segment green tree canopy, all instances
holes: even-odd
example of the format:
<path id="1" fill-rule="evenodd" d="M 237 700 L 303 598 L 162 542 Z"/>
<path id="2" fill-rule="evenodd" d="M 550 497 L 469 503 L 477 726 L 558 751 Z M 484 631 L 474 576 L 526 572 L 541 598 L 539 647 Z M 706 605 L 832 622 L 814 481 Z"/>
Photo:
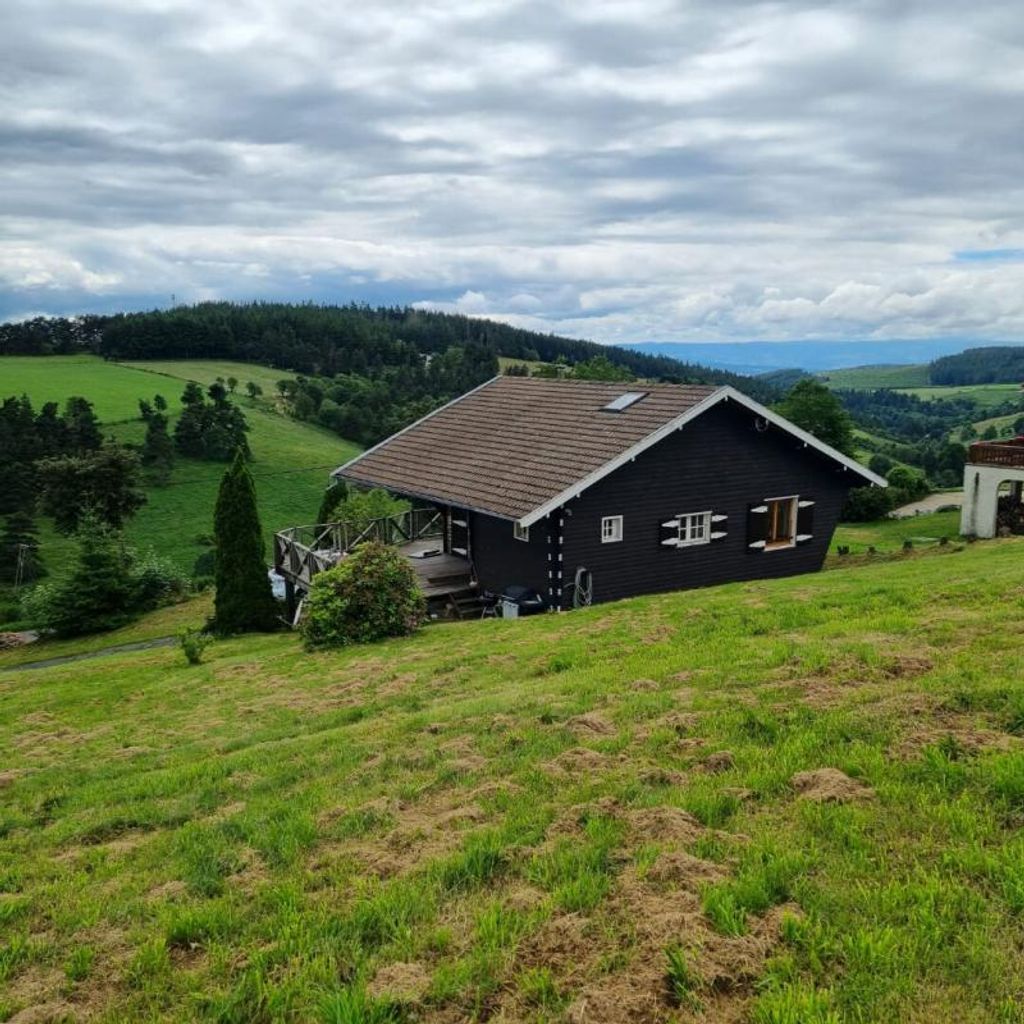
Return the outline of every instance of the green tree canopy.
<path id="1" fill-rule="evenodd" d="M 777 411 L 795 424 L 844 454 L 852 456 L 854 452 L 853 426 L 850 417 L 838 399 L 826 385 L 813 378 L 804 378 L 797 382 L 783 401 L 776 406 Z"/>

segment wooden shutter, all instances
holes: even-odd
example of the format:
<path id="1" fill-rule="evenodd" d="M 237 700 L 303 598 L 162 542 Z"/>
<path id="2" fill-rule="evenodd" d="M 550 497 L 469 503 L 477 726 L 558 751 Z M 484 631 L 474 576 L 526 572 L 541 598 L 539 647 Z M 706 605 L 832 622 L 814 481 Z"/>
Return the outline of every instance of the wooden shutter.
<path id="1" fill-rule="evenodd" d="M 769 506 L 765 503 L 748 506 L 747 525 L 747 541 L 749 549 L 763 550 L 766 546 L 769 529 Z"/>
<path id="2" fill-rule="evenodd" d="M 658 535 L 659 541 L 659 546 L 667 548 L 678 548 L 679 522 L 678 517 L 660 522 Z"/>
<path id="3" fill-rule="evenodd" d="M 727 524 L 728 516 L 714 513 L 710 517 L 709 541 L 713 542 L 727 538 Z"/>
<path id="4" fill-rule="evenodd" d="M 806 543 L 813 539 L 814 501 L 800 499 L 798 503 L 796 521 L 796 533 L 795 540 L 797 544 Z"/>

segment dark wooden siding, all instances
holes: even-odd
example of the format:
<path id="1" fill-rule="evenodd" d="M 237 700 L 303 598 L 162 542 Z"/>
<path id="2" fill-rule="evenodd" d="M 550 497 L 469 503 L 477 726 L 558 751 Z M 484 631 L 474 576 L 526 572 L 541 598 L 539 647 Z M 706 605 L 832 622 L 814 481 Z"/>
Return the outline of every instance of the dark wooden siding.
<path id="1" fill-rule="evenodd" d="M 511 585 L 520 585 L 534 588 L 546 598 L 548 597 L 549 545 L 549 524 L 552 520 L 543 520 L 531 527 L 529 542 L 518 541 L 513 537 L 513 522 L 479 513 L 471 513 L 470 524 L 473 563 L 481 588 L 498 594 Z"/>
<path id="2" fill-rule="evenodd" d="M 752 413 L 732 403 L 721 403 L 589 489 L 567 505 L 563 531 L 564 573 L 568 583 L 581 565 L 592 572 L 594 602 L 613 600 L 645 593 L 705 586 L 739 580 L 790 575 L 818 570 L 823 563 L 847 490 L 862 481 L 824 456 L 774 427 L 758 433 Z M 812 540 L 793 548 L 771 551 L 753 550 L 748 547 L 748 508 L 766 498 L 794 494 L 815 502 Z M 713 528 L 727 531 L 725 539 L 679 549 L 660 546 L 659 524 L 681 513 L 708 511 L 729 517 Z M 601 544 L 601 518 L 624 515 L 623 542 Z M 571 593 L 566 586 L 563 607 L 571 606 Z"/>

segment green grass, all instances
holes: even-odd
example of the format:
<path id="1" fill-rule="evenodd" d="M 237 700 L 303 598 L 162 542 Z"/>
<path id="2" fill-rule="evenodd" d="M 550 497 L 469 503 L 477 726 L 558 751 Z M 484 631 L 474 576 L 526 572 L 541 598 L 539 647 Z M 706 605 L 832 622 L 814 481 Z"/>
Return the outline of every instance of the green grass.
<path id="1" fill-rule="evenodd" d="M 973 399 L 982 410 L 1000 405 L 1009 400 L 1021 401 L 1022 394 L 1019 384 L 984 384 L 947 387 L 927 386 L 904 387 L 896 388 L 902 393 L 916 396 L 926 401 L 931 401 L 943 399 L 968 398 Z"/>
<path id="2" fill-rule="evenodd" d="M 158 388 L 153 377 L 129 367 L 107 362 L 98 357 L 82 355 L 36 357 L 0 356 L 0 399 L 15 394 L 28 394 L 37 410 L 46 402 L 55 401 L 62 407 L 69 396 L 84 396 L 93 403 L 98 417 L 103 423 L 114 423 L 139 417 L 138 400 L 142 398 L 152 399 L 154 392 L 162 392 L 173 409 L 184 384 L 164 380 Z"/>
<path id="3" fill-rule="evenodd" d="M 315 518 L 330 470 L 358 453 L 358 447 L 317 426 L 301 423 L 273 410 L 274 381 L 289 374 L 263 367 L 229 362 L 191 361 L 115 364 L 91 356 L 57 357 L 1 357 L 0 366 L 4 394 L 26 392 L 37 407 L 49 399 L 64 401 L 70 394 L 83 395 L 94 403 L 108 433 L 125 443 L 141 444 L 146 428 L 138 417 L 138 399 L 164 394 L 173 420 L 176 416 L 185 380 L 194 379 L 206 385 L 219 376 L 235 375 L 240 380 L 238 400 L 250 424 L 251 470 L 255 480 L 269 557 L 272 534 L 283 527 L 308 523 Z M 139 549 L 150 549 L 190 572 L 197 556 L 207 549 L 202 540 L 212 533 L 213 508 L 224 464 L 179 458 L 167 487 L 147 486 L 147 502 L 125 530 L 129 541 Z M 41 536 L 43 556 L 51 572 L 67 564 L 72 548 L 71 542 L 55 534 L 44 522 Z M 261 383 L 267 395 L 255 405 L 242 395 L 246 379 Z"/>
<path id="4" fill-rule="evenodd" d="M 606 1005 L 643 1020 L 740 1019 L 772 1024 L 1020 1022 L 1024 1011 L 1024 649 L 1020 641 L 1022 540 L 1007 539 L 800 577 L 642 598 L 564 615 L 431 626 L 415 637 L 336 653 L 305 654 L 292 633 L 217 641 L 198 668 L 167 647 L 0 676 L 0 1020 L 42 1003 L 93 1021 L 577 1021 Z M 828 767 L 871 788 L 866 800 L 821 804 L 797 797 L 793 774 Z M 206 614 L 203 606 L 184 605 L 131 627 L 135 635 Z M 704 770 L 706 756 L 727 749 L 733 757 L 718 771 Z"/>
<path id="5" fill-rule="evenodd" d="M 885 519 L 867 523 L 841 523 L 836 529 L 830 550 L 834 554 L 839 546 L 848 546 L 853 554 L 859 554 L 874 546 L 882 554 L 893 553 L 902 550 L 904 542 L 908 539 L 918 546 L 930 546 L 945 536 L 951 544 L 959 544 L 960 510 L 956 509 L 900 519 Z"/>
<path id="6" fill-rule="evenodd" d="M 118 364 L 151 375 L 151 387 L 161 392 L 159 380 L 161 376 L 176 380 L 190 380 L 208 386 L 219 378 L 226 380 L 232 376 L 238 380 L 237 394 L 244 397 L 246 383 L 251 381 L 263 389 L 265 397 L 270 398 L 276 391 L 276 385 L 279 380 L 293 378 L 295 373 L 254 364 L 213 360 L 147 360 L 143 361 L 126 361 Z M 169 381 L 165 386 L 177 388 L 176 396 L 182 387 Z"/>
<path id="7" fill-rule="evenodd" d="M 892 365 L 871 365 L 831 370 L 816 375 L 831 387 L 838 389 L 886 389 L 923 387 L 929 384 L 928 364 L 894 364 Z"/>

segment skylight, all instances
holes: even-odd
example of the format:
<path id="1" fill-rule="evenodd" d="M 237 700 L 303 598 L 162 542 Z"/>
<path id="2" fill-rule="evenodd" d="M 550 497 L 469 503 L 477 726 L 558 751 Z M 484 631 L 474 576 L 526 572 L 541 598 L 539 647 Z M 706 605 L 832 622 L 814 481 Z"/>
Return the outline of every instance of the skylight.
<path id="1" fill-rule="evenodd" d="M 646 397 L 647 392 L 628 392 L 619 396 L 604 406 L 602 411 L 620 412 L 625 410 L 637 402 Z"/>

